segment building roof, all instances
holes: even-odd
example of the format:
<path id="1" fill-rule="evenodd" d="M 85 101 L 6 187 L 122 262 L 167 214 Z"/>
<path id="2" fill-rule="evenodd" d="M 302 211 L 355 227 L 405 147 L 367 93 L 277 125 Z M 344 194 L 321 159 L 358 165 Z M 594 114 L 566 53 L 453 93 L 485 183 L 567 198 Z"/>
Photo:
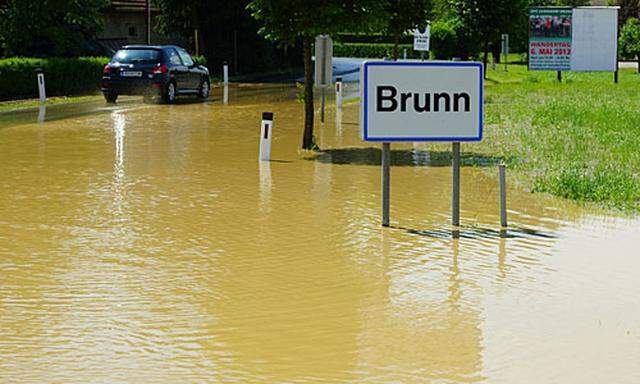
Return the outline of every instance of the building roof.
<path id="1" fill-rule="evenodd" d="M 111 9 L 120 12 L 145 12 L 147 9 L 147 2 L 151 0 L 111 0 Z M 152 7 L 152 11 L 157 11 L 156 7 Z"/>

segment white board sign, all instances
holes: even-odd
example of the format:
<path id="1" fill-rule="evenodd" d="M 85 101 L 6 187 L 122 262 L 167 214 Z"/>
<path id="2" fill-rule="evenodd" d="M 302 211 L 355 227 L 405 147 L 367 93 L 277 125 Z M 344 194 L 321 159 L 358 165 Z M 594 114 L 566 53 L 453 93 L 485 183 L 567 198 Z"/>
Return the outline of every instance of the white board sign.
<path id="1" fill-rule="evenodd" d="M 617 71 L 618 7 L 580 7 L 576 8 L 556 7 L 539 7 L 530 9 L 529 18 L 529 70 Z"/>
<path id="2" fill-rule="evenodd" d="M 573 9 L 573 26 L 572 41 L 571 70 L 576 71 L 617 71 L 618 7 L 581 7 Z"/>
<path id="3" fill-rule="evenodd" d="M 326 87 L 332 85 L 333 69 L 332 65 L 333 53 L 333 46 L 332 39 L 327 35 L 321 35 L 316 37 L 315 44 L 315 85 L 319 87 Z"/>
<path id="4" fill-rule="evenodd" d="M 414 51 L 430 51 L 430 25 L 427 26 L 424 32 L 423 32 L 418 29 L 414 29 Z"/>
<path id="5" fill-rule="evenodd" d="M 481 63 L 469 62 L 405 62 L 367 61 L 362 64 L 361 73 L 361 124 L 364 141 L 390 142 L 397 141 L 482 141 L 483 117 L 483 67 Z"/>
<path id="6" fill-rule="evenodd" d="M 504 55 L 508 55 L 509 53 L 509 35 L 507 34 L 502 34 L 501 39 L 501 53 Z"/>

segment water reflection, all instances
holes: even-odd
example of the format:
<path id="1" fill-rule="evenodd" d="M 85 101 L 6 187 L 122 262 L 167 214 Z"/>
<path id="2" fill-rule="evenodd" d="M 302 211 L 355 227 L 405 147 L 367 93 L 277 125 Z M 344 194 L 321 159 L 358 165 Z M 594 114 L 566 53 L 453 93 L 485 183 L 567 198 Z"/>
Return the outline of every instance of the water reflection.
<path id="1" fill-rule="evenodd" d="M 47 107 L 45 104 L 41 104 L 43 105 L 40 105 L 38 111 L 38 115 L 37 119 L 38 123 L 44 123 L 46 119 L 46 115 Z"/>
<path id="2" fill-rule="evenodd" d="M 271 171 L 271 165 L 269 161 L 259 161 L 259 171 L 260 193 L 260 207 L 262 212 L 269 212 L 271 209 L 272 180 Z"/>

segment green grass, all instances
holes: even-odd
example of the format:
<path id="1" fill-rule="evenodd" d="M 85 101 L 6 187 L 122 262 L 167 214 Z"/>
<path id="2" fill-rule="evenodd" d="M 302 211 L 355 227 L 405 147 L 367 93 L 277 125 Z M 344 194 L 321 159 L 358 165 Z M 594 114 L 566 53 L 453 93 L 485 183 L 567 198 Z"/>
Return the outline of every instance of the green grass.
<path id="1" fill-rule="evenodd" d="M 5 101 L 0 103 L 0 113 L 39 107 L 40 103 L 38 99 L 27 99 L 25 100 Z M 102 100 L 102 95 L 85 95 L 83 96 L 55 97 L 51 97 L 47 99 L 47 105 L 65 104 L 91 101 Z"/>
<path id="2" fill-rule="evenodd" d="M 466 145 L 467 150 L 502 156 L 512 168 L 525 174 L 533 191 L 547 192 L 559 196 L 585 202 L 593 202 L 623 211 L 640 212 L 640 93 L 640 77 L 632 70 L 621 71 L 619 84 L 613 84 L 613 73 L 563 73 L 563 84 L 557 83 L 555 72 L 528 72 L 525 65 L 511 66 L 506 74 L 502 68 L 489 72 L 486 84 L 485 140 L 481 143 Z"/>

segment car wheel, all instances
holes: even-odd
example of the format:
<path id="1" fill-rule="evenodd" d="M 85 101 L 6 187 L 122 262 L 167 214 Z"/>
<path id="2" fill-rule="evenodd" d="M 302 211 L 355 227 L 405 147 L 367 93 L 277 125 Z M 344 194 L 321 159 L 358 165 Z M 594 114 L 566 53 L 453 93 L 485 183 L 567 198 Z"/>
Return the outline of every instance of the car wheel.
<path id="1" fill-rule="evenodd" d="M 105 99 L 107 102 L 108 103 L 115 103 L 118 97 L 118 94 L 115 92 L 105 92 L 104 95 Z"/>
<path id="2" fill-rule="evenodd" d="M 175 83 L 172 81 L 173 82 L 169 82 L 163 95 L 163 99 L 165 103 L 170 104 L 174 103 L 176 98 L 176 95 L 177 91 Z"/>
<path id="3" fill-rule="evenodd" d="M 204 100 L 208 99 L 210 92 L 210 84 L 208 79 L 203 79 L 202 84 L 198 94 L 199 98 Z"/>

